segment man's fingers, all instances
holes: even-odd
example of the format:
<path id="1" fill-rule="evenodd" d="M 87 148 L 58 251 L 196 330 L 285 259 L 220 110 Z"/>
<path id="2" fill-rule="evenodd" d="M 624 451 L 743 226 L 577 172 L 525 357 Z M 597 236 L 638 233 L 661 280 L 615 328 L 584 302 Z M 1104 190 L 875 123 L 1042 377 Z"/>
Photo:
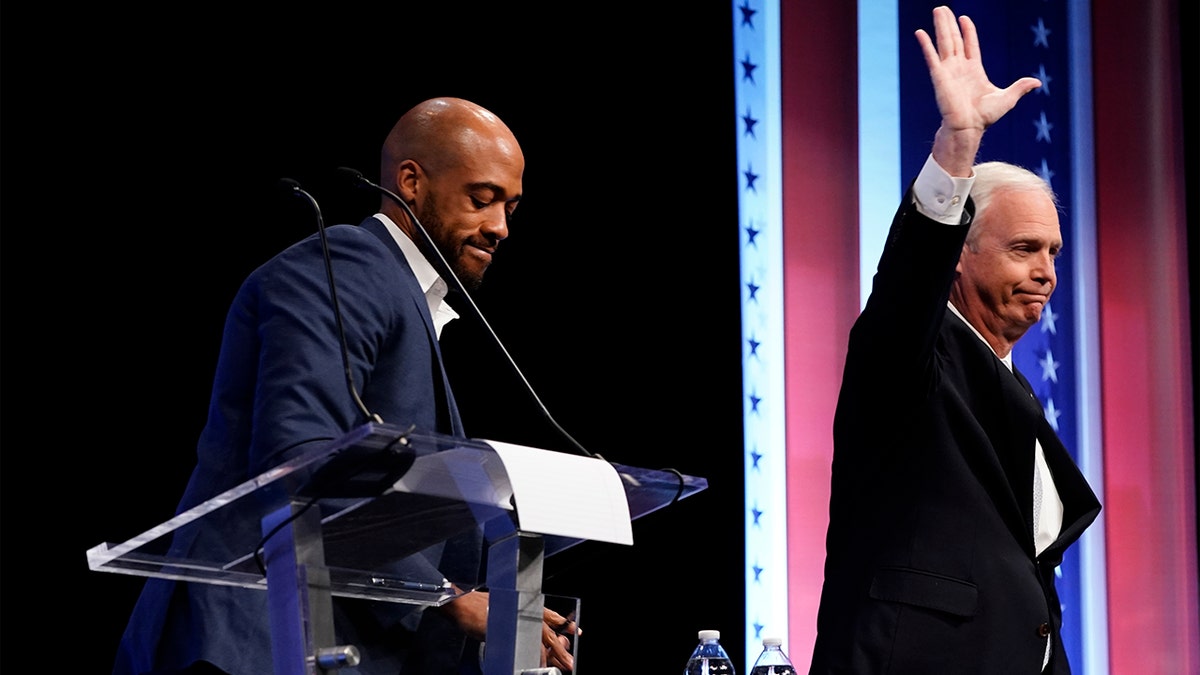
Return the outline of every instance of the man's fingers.
<path id="1" fill-rule="evenodd" d="M 979 60 L 981 52 L 976 27 L 971 19 L 965 15 L 959 17 L 963 44 L 963 53 L 967 59 Z"/>
<path id="2" fill-rule="evenodd" d="M 544 613 L 543 622 L 555 632 L 561 635 L 572 634 L 578 635 L 582 633 L 571 618 L 563 616 L 552 610 L 544 609 Z"/>
<path id="3" fill-rule="evenodd" d="M 1041 86 L 1041 82 L 1036 78 L 1030 77 L 1023 77 L 999 92 L 999 95 L 1004 98 L 1003 109 L 994 118 L 988 121 L 989 126 L 999 118 L 1015 107 L 1017 103 L 1024 95 Z"/>
<path id="4" fill-rule="evenodd" d="M 939 6 L 933 10 L 938 52 L 942 60 L 963 53 L 962 35 L 959 31 L 952 12 L 947 6 Z"/>
<path id="5" fill-rule="evenodd" d="M 936 48 L 928 34 L 924 29 L 918 29 L 915 34 L 921 48 L 928 68 L 932 69 L 940 61 Z"/>
<path id="6" fill-rule="evenodd" d="M 1043 85 L 1038 78 L 1026 76 L 1019 79 L 1011 85 L 1005 90 L 1016 96 L 1014 99 L 1015 100 Z"/>
<path id="7" fill-rule="evenodd" d="M 570 650 L 570 643 L 567 638 L 556 634 L 552 634 L 544 639 L 545 648 L 542 655 L 543 665 L 550 665 L 559 667 L 568 672 L 573 671 L 573 656 Z"/>

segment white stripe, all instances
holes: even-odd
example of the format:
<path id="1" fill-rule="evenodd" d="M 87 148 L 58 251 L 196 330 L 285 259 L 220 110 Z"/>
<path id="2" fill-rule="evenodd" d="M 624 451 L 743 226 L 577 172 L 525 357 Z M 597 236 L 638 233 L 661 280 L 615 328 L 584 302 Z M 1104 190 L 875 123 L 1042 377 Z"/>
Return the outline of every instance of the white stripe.
<path id="1" fill-rule="evenodd" d="M 1073 257 L 1075 304 L 1077 390 L 1075 394 L 1078 419 L 1076 456 L 1079 466 L 1092 488 L 1104 500 L 1102 422 L 1101 418 L 1098 307 L 1094 174 L 1091 22 L 1090 0 L 1075 0 L 1067 4 L 1071 51 L 1069 58 L 1071 90 L 1072 203 L 1070 224 L 1075 244 L 1067 250 Z M 1076 543 L 1080 548 L 1080 610 L 1084 675 L 1109 675 L 1108 617 L 1104 517 L 1103 512 Z"/>

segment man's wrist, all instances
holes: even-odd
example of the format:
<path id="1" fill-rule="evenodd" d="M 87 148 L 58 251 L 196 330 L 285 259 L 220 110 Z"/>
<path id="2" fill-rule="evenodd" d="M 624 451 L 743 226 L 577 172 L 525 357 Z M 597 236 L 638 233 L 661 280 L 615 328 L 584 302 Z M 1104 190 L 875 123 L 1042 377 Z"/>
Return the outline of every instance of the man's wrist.
<path id="1" fill-rule="evenodd" d="M 917 210 L 933 220 L 949 225 L 960 225 L 967 196 L 974 180 L 973 170 L 970 177 L 961 178 L 950 175 L 937 161 L 931 153 L 913 184 L 912 190 Z"/>
<path id="2" fill-rule="evenodd" d="M 932 153 L 937 164 L 953 178 L 968 178 L 973 176 L 973 166 L 983 135 L 983 129 L 950 129 L 943 125 L 936 131 Z"/>

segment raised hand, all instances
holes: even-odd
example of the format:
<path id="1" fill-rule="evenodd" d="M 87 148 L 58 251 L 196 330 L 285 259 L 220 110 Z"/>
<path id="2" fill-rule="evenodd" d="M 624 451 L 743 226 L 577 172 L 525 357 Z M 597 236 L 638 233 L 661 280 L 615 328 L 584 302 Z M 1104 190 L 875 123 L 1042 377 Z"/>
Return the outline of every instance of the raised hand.
<path id="1" fill-rule="evenodd" d="M 983 66 L 978 37 L 974 23 L 965 15 L 956 19 L 951 8 L 940 6 L 933 10 L 936 45 L 924 29 L 918 29 L 915 34 L 922 49 L 934 88 L 942 123 L 936 135 L 933 154 L 936 161 L 953 176 L 969 176 L 984 131 L 1015 106 L 1021 97 L 1042 84 L 1036 77 L 1022 77 L 1006 88 L 997 87 L 989 79 Z"/>

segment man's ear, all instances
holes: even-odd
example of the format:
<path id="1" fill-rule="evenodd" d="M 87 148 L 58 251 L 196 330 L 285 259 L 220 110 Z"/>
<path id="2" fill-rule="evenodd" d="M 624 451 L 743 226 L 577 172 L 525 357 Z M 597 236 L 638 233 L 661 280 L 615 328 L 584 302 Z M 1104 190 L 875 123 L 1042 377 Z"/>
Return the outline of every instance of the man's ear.
<path id="1" fill-rule="evenodd" d="M 425 177 L 422 169 L 418 163 L 410 159 L 405 159 L 397 166 L 394 190 L 408 205 L 415 204 L 418 194 L 424 189 Z"/>

